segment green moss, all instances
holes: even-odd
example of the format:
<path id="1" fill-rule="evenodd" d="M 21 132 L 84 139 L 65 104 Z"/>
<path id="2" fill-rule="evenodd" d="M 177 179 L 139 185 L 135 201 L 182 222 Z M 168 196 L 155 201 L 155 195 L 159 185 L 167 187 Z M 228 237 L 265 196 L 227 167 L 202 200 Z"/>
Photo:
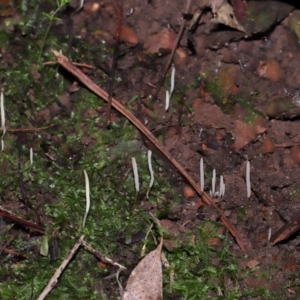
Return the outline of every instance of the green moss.
<path id="1" fill-rule="evenodd" d="M 240 206 L 237 212 L 238 223 L 239 222 L 241 222 L 243 220 L 247 213 L 247 208 L 243 206 Z"/>
<path id="2" fill-rule="evenodd" d="M 103 101 L 83 88 L 71 96 L 72 110 L 41 122 L 43 126 L 56 123 L 55 127 L 40 131 L 18 134 L 7 133 L 5 137 L 5 150 L 0 156 L 0 166 L 5 174 L 0 181 L 0 196 L 4 206 L 17 207 L 15 213 L 36 222 L 39 216 L 49 238 L 49 246 L 55 239 L 59 246 L 58 259 L 50 263 L 50 255 L 43 257 L 39 254 L 43 236 L 18 229 L 12 239 L 10 223 L 1 228 L 0 237 L 3 242 L 10 241 L 9 246 L 17 252 L 26 255 L 26 259 L 1 255 L 0 299 L 36 299 L 81 234 L 85 233 L 85 240 L 102 253 L 132 269 L 139 261 L 140 244 L 126 247 L 119 242 L 120 237 L 127 238 L 142 229 L 147 229 L 152 222 L 147 212 L 134 205 L 136 195 L 131 168 L 131 156 L 135 157 L 138 163 L 141 189 L 138 201 L 144 201 L 150 178 L 148 169 L 146 152 L 141 146 L 137 130 L 125 119 L 112 124 L 110 131 L 105 129 L 103 117 L 97 111 L 100 106 L 106 107 Z M 53 103 L 59 103 L 59 98 L 71 84 L 61 76 L 57 79 L 58 67 L 43 67 L 42 62 L 55 59 L 49 50 L 52 46 L 64 52 L 67 48 L 67 40 L 45 32 L 49 21 L 38 13 L 40 7 L 36 1 L 22 2 L 22 20 L 15 25 L 22 34 L 0 31 L 0 40 L 11 56 L 12 63 L 1 68 L 5 91 L 5 105 L 8 128 L 38 127 L 37 115 Z M 216 295 L 219 286 L 226 295 L 221 299 L 240 299 L 241 291 L 237 283 L 232 290 L 226 289 L 225 278 L 230 278 L 236 283 L 239 272 L 235 258 L 230 250 L 231 245 L 227 235 L 217 236 L 218 224 L 209 222 L 209 229 L 204 224 L 195 232 L 186 232 L 186 243 L 166 255 L 173 269 L 164 269 L 164 290 L 167 300 L 175 295 L 188 299 L 213 299 L 210 294 Z M 107 285 L 104 277 L 110 274 L 110 268 L 100 267 L 92 254 L 81 248 L 60 278 L 58 284 L 49 295 L 48 299 L 119 299 L 117 281 L 111 280 Z M 157 214 L 163 217 L 170 217 L 170 207 L 179 202 L 179 195 L 162 171 L 164 165 L 154 156 L 153 163 L 155 182 L 148 199 L 157 207 Z M 85 229 L 80 228 L 85 210 L 85 187 L 83 169 L 88 172 L 91 190 L 91 206 Z M 87 45 L 79 41 L 73 59 L 80 57 L 88 63 L 94 55 Z M 174 91 L 174 101 L 185 105 L 184 94 L 187 89 L 198 86 L 200 78 L 188 85 Z M 23 198 L 19 178 L 21 170 L 23 179 L 21 184 L 34 208 L 27 215 L 20 202 Z M 219 236 L 222 246 L 217 250 L 207 245 L 206 239 Z M 218 99 L 223 99 L 216 80 L 208 84 Z M 103 44 L 96 54 L 103 57 L 110 49 Z M 29 147 L 34 149 L 34 161 L 32 166 L 29 161 Z M 149 251 L 155 247 L 153 240 L 149 239 L 146 246 Z M 174 271 L 174 282 L 170 281 L 170 270 Z M 112 287 L 109 294 L 105 290 L 106 285 Z M 43 3 L 43 11 L 48 8 L 47 3 Z M 123 282 L 130 274 L 126 271 Z M 50 9 L 56 4 L 50 1 Z M 107 78 L 101 77 L 99 82 Z"/>
<path id="3" fill-rule="evenodd" d="M 166 286 L 166 291 L 167 299 L 171 299 L 175 295 L 183 297 L 185 299 L 218 299 L 217 294 L 219 288 L 226 293 L 221 299 L 239 299 L 242 295 L 238 288 L 230 291 L 225 287 L 225 278 L 230 277 L 234 282 L 237 278 L 237 272 L 238 268 L 235 259 L 230 253 L 230 244 L 227 235 L 223 236 L 219 236 L 217 232 L 219 225 L 213 222 L 205 222 L 199 229 L 196 236 L 192 237 L 191 233 L 187 233 L 186 242 L 174 252 L 168 254 L 167 258 L 172 267 L 171 270 L 165 271 L 165 277 L 170 276 L 169 272 L 174 273 L 174 280 L 170 286 Z M 215 250 L 215 248 L 207 244 L 207 240 L 218 236 L 222 240 L 221 250 Z"/>
<path id="4" fill-rule="evenodd" d="M 217 104 L 218 105 L 222 108 L 225 108 L 225 102 L 223 102 L 224 98 L 224 96 L 222 86 L 217 76 L 213 78 L 205 81 L 205 88 L 207 91 L 207 92 L 211 93 L 213 97 Z"/>
<path id="5" fill-rule="evenodd" d="M 135 194 L 130 162 L 131 156 L 135 156 L 138 162 L 143 193 L 148 189 L 149 177 L 146 155 L 137 141 L 137 132 L 131 124 L 125 120 L 117 124 L 113 124 L 110 131 L 101 129 L 103 120 L 96 114 L 91 116 L 87 114 L 87 109 L 95 111 L 104 101 L 82 89 L 71 98 L 75 105 L 70 117 L 66 115 L 47 120 L 41 126 L 56 123 L 56 127 L 40 132 L 23 133 L 18 137 L 8 132 L 5 137 L 5 152 L 0 155 L 0 164 L 5 173 L 0 183 L 1 197 L 3 205 L 22 199 L 18 177 L 19 171 L 19 159 L 23 176 L 23 185 L 26 189 L 26 195 L 35 208 L 26 217 L 36 221 L 38 214 L 46 226 L 47 235 L 58 239 L 59 249 L 59 259 L 52 266 L 48 258 L 38 255 L 43 236 L 31 236 L 29 240 L 27 234 L 20 231 L 9 245 L 18 252 L 26 254 L 27 258 L 13 265 L 12 258 L 7 256 L 1 260 L 0 287 L 0 299 L 34 299 L 40 294 L 62 260 L 67 254 L 80 234 L 83 215 L 85 211 L 85 189 L 83 173 L 84 168 L 89 174 L 91 188 L 91 208 L 84 231 L 86 238 L 94 247 L 108 256 L 114 256 L 121 252 L 118 240 L 120 236 L 125 236 L 149 225 L 147 213 L 137 208 L 133 210 L 133 202 Z M 50 35 L 44 36 L 47 22 L 35 27 L 41 29 L 33 39 L 6 31 L 0 32 L 0 37 L 3 47 L 7 47 L 6 51 L 11 53 L 12 65 L 2 66 L 2 78 L 4 82 L 5 94 L 6 124 L 10 128 L 36 127 L 36 114 L 48 107 L 61 96 L 69 84 L 61 77 L 56 79 L 57 67 L 43 67 L 37 63 L 41 51 L 40 39 L 45 38 L 45 46 L 40 60 L 55 60 L 47 47 L 52 46 L 63 51 L 66 47 L 66 39 Z M 99 299 L 97 284 L 101 271 L 94 256 L 82 249 L 61 277 L 57 286 L 51 293 L 48 299 Z M 170 185 L 163 178 L 156 176 L 155 184 L 151 192 L 151 202 L 162 196 L 160 186 L 171 191 Z M 30 25 L 21 21 L 14 26 L 22 28 L 25 34 L 32 30 Z M 8 241 L 10 225 L 1 232 L 1 240 Z M 34 148 L 34 164 L 29 164 L 29 147 Z M 81 143 L 81 139 L 88 136 L 91 140 L 91 145 L 86 146 Z M 9 43 L 17 41 L 18 50 Z M 37 22 L 36 17 L 31 15 L 28 19 Z M 21 153 L 16 149 L 19 142 L 21 143 Z M 158 173 L 157 164 L 153 161 L 154 169 Z M 89 58 L 86 46 L 83 52 Z M 29 15 L 36 12 L 28 8 Z M 17 213 L 21 215 L 25 212 L 20 209 Z"/>
<path id="6" fill-rule="evenodd" d="M 209 80 L 206 80 L 205 85 L 206 90 L 211 93 L 217 105 L 221 108 L 224 113 L 231 114 L 234 112 L 234 107 L 237 103 L 245 110 L 244 121 L 252 125 L 254 124 L 258 117 L 264 118 L 264 115 L 260 111 L 256 110 L 254 106 L 254 102 L 252 97 L 247 97 L 238 95 L 234 95 L 230 96 L 226 99 L 224 98 L 223 89 L 222 85 L 217 77 L 215 77 Z"/>
<path id="7" fill-rule="evenodd" d="M 265 118 L 263 114 L 259 111 L 255 109 L 254 104 L 253 98 L 252 97 L 248 97 L 234 96 L 236 97 L 232 97 L 232 101 L 234 104 L 237 103 L 245 110 L 244 121 L 245 121 L 251 125 L 255 124 L 255 123 L 259 117 L 264 118 Z"/>
<path id="8" fill-rule="evenodd" d="M 295 189 L 291 191 L 290 194 L 290 198 L 291 200 L 295 198 L 295 197 L 299 195 L 300 191 L 299 189 Z"/>

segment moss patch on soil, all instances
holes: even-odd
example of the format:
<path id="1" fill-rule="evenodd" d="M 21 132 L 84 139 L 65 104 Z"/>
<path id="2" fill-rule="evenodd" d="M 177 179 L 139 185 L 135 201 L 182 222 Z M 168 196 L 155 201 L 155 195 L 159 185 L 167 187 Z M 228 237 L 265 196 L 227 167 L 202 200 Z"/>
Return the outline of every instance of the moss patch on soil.
<path id="1" fill-rule="evenodd" d="M 105 103 L 81 87 L 74 93 L 66 92 L 74 79 L 56 66 L 45 67 L 41 64 L 54 58 L 49 49 L 54 48 L 64 51 L 69 50 L 67 37 L 53 34 L 53 30 L 59 26 L 55 23 L 48 35 L 49 18 L 39 14 L 40 9 L 47 13 L 56 7 L 51 1 L 40 6 L 33 0 L 25 7 L 20 8 L 20 21 L 9 22 L 14 28 L 3 27 L 0 32 L 4 61 L 1 78 L 4 90 L 7 132 L 4 138 L 5 149 L 0 156 L 0 166 L 5 174 L 0 183 L 1 205 L 27 219 L 45 226 L 46 235 L 49 239 L 50 254 L 46 257 L 39 255 L 43 237 L 3 219 L 0 224 L 0 238 L 3 246 L 25 256 L 8 254 L 1 256 L 0 299 L 36 299 L 80 235 L 85 234 L 85 240 L 102 253 L 129 268 L 121 276 L 122 284 L 126 281 L 130 272 L 139 261 L 139 254 L 143 243 L 129 243 L 133 234 L 141 231 L 145 233 L 152 223 L 145 204 L 150 204 L 157 215 L 169 216 L 172 207 L 182 201 L 179 192 L 172 184 L 166 174 L 166 167 L 159 159 L 153 158 L 155 181 L 148 200 L 145 196 L 150 179 L 147 162 L 147 154 L 140 141 L 139 134 L 131 124 L 117 114 L 113 114 L 114 121 L 110 130 L 105 129 Z M 164 300 L 179 297 L 183 299 L 238 299 L 246 293 L 238 282 L 247 271 L 239 268 L 236 259 L 230 250 L 231 246 L 227 233 L 218 233 L 219 225 L 213 222 L 203 222 L 200 227 L 183 233 L 186 242 L 173 251 L 165 251 L 170 268 L 164 270 Z M 118 285 L 114 277 L 106 278 L 117 271 L 109 265 L 101 264 L 92 254 L 81 248 L 61 277 L 57 285 L 50 294 L 49 299 L 119 299 Z M 81 226 L 85 208 L 85 188 L 83 170 L 89 175 L 91 190 L 91 206 L 85 228 Z M 137 203 L 131 164 L 133 155 L 138 163 L 141 188 Z M 91 49 L 78 41 L 76 53 L 71 55 L 86 62 L 92 55 Z M 154 239 L 160 235 L 159 230 L 153 230 L 146 242 L 146 253 L 155 248 Z M 88 72 L 99 83 L 105 82 L 106 77 L 94 70 Z M 269 297 L 268 290 L 249 291 L 250 295 Z M 174 93 L 174 100 L 180 102 L 185 88 Z M 103 44 L 97 54 L 104 57 L 109 49 Z M 222 98 L 216 83 L 212 82 L 212 88 L 216 93 L 216 99 Z M 30 148 L 33 148 L 33 164 L 29 162 Z M 199 84 L 197 80 L 186 88 Z M 214 238 L 218 245 L 209 243 Z M 40 126 L 49 128 L 39 130 Z"/>

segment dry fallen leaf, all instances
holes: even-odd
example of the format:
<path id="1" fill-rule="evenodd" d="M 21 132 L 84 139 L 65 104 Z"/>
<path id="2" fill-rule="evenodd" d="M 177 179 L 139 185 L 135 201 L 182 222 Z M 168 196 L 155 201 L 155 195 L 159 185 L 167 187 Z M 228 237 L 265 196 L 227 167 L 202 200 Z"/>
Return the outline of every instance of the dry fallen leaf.
<path id="1" fill-rule="evenodd" d="M 244 28 L 238 21 L 235 16 L 233 8 L 228 2 L 227 0 L 198 0 L 197 4 L 200 8 L 202 10 L 207 7 L 210 7 L 214 16 L 211 20 L 211 22 L 216 23 L 220 23 L 225 25 L 236 29 L 243 32 L 246 32 Z"/>
<path id="2" fill-rule="evenodd" d="M 232 7 L 227 1 L 223 1 L 222 5 L 214 11 L 213 11 L 215 14 L 215 16 L 211 21 L 215 23 L 220 23 L 236 29 L 243 32 L 246 32 L 242 25 L 238 22 L 234 14 L 233 8 Z M 214 0 L 213 2 L 212 0 L 212 6 L 213 4 Z"/>
<path id="3" fill-rule="evenodd" d="M 161 31 L 153 35 L 149 36 L 145 42 L 143 47 L 146 53 L 148 53 L 152 54 L 160 52 L 162 49 L 171 52 L 174 46 L 176 39 L 176 34 L 164 27 Z"/>
<path id="4" fill-rule="evenodd" d="M 132 272 L 129 278 L 127 283 L 126 288 L 122 296 L 122 300 L 162 300 L 162 275 L 161 254 L 163 239 L 161 241 L 158 247 L 147 255 L 136 267 Z"/>
<path id="5" fill-rule="evenodd" d="M 266 61 L 261 61 L 256 71 L 257 71 L 257 74 L 261 77 L 269 80 L 274 82 L 278 82 L 282 76 L 282 71 L 280 66 L 278 62 L 274 60 L 270 60 Z"/>
<path id="6" fill-rule="evenodd" d="M 265 124 L 265 120 L 260 117 L 256 117 L 256 118 L 253 125 L 251 125 L 245 122 L 240 120 L 236 120 L 235 123 L 235 127 L 233 131 L 235 136 L 235 141 L 233 146 L 236 151 L 238 151 L 245 147 L 247 145 L 252 141 L 259 135 L 263 134 L 264 133 L 266 129 Z"/>
<path id="7" fill-rule="evenodd" d="M 257 260 L 253 259 L 249 261 L 248 260 L 247 267 L 250 269 L 252 269 L 256 267 L 259 263 Z"/>
<path id="8" fill-rule="evenodd" d="M 211 0 L 210 2 L 211 8 L 213 13 L 215 13 L 221 8 L 224 3 L 224 0 Z"/>
<path id="9" fill-rule="evenodd" d="M 130 44 L 135 45 L 138 43 L 138 40 L 132 28 L 131 28 L 124 26 L 123 26 L 121 31 L 121 35 L 120 39 L 125 42 Z"/>

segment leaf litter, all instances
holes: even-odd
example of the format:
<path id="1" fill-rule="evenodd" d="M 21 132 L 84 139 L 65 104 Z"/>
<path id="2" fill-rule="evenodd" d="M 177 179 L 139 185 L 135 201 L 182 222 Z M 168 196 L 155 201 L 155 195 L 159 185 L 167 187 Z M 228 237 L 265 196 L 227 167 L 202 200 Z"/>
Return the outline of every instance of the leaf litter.
<path id="1" fill-rule="evenodd" d="M 161 254 L 163 242 L 163 238 L 162 237 L 160 243 L 156 249 L 152 251 L 143 259 L 140 262 L 132 272 L 127 282 L 126 288 L 122 296 L 122 300 L 159 300 L 163 299 L 162 294 L 162 271 Z"/>

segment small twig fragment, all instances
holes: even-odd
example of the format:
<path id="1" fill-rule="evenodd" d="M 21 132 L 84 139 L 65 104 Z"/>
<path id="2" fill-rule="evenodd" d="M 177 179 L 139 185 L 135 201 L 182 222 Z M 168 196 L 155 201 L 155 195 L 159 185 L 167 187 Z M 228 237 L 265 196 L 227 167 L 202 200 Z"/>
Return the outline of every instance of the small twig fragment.
<path id="1" fill-rule="evenodd" d="M 121 269 L 127 269 L 124 266 L 118 263 L 107 257 L 103 254 L 97 250 L 95 249 L 88 243 L 84 240 L 82 240 L 81 243 L 84 247 L 92 253 L 99 259 L 103 262 L 117 267 Z"/>
<path id="2" fill-rule="evenodd" d="M 155 99 L 156 99 L 160 90 L 162 86 L 167 73 L 169 69 L 175 53 L 177 49 L 178 45 L 184 31 L 186 23 L 186 19 L 183 18 L 178 34 L 171 53 L 164 72 L 162 76 L 162 78 L 153 97 Z M 184 14 L 188 14 L 191 4 L 191 0 L 187 0 Z"/>
<path id="3" fill-rule="evenodd" d="M 122 19 L 123 11 L 122 7 L 117 4 L 115 0 L 113 0 L 113 4 L 115 9 L 117 13 L 117 25 L 115 39 L 116 40 L 112 59 L 112 64 L 110 72 L 110 76 L 108 86 L 108 93 L 109 97 L 108 100 L 108 104 L 106 118 L 106 123 L 107 127 L 110 127 L 111 123 L 111 115 L 112 97 L 114 81 L 115 74 L 117 67 L 117 62 L 119 50 L 120 39 L 122 28 Z"/>
<path id="4" fill-rule="evenodd" d="M 50 124 L 52 125 L 42 127 L 34 128 L 36 127 L 19 128 L 6 128 L 6 132 L 12 133 L 27 132 L 39 132 L 53 127 L 57 125 L 58 124 Z M 0 130 L 0 134 L 2 132 L 3 134 L 2 127 Z"/>
<path id="5" fill-rule="evenodd" d="M 82 243 L 82 241 L 84 237 L 84 235 L 81 235 L 80 237 L 74 245 L 67 256 L 58 268 L 50 280 L 48 284 L 40 295 L 37 300 L 43 300 L 51 291 L 56 285 L 60 276 L 65 269 L 68 264 L 75 254 Z"/>
<path id="6" fill-rule="evenodd" d="M 10 220 L 13 222 L 23 226 L 27 228 L 32 232 L 39 232 L 43 234 L 44 234 L 45 231 L 43 227 L 36 224 L 32 222 L 28 221 L 24 219 L 12 212 L 0 206 L 0 216 L 1 216 Z"/>

